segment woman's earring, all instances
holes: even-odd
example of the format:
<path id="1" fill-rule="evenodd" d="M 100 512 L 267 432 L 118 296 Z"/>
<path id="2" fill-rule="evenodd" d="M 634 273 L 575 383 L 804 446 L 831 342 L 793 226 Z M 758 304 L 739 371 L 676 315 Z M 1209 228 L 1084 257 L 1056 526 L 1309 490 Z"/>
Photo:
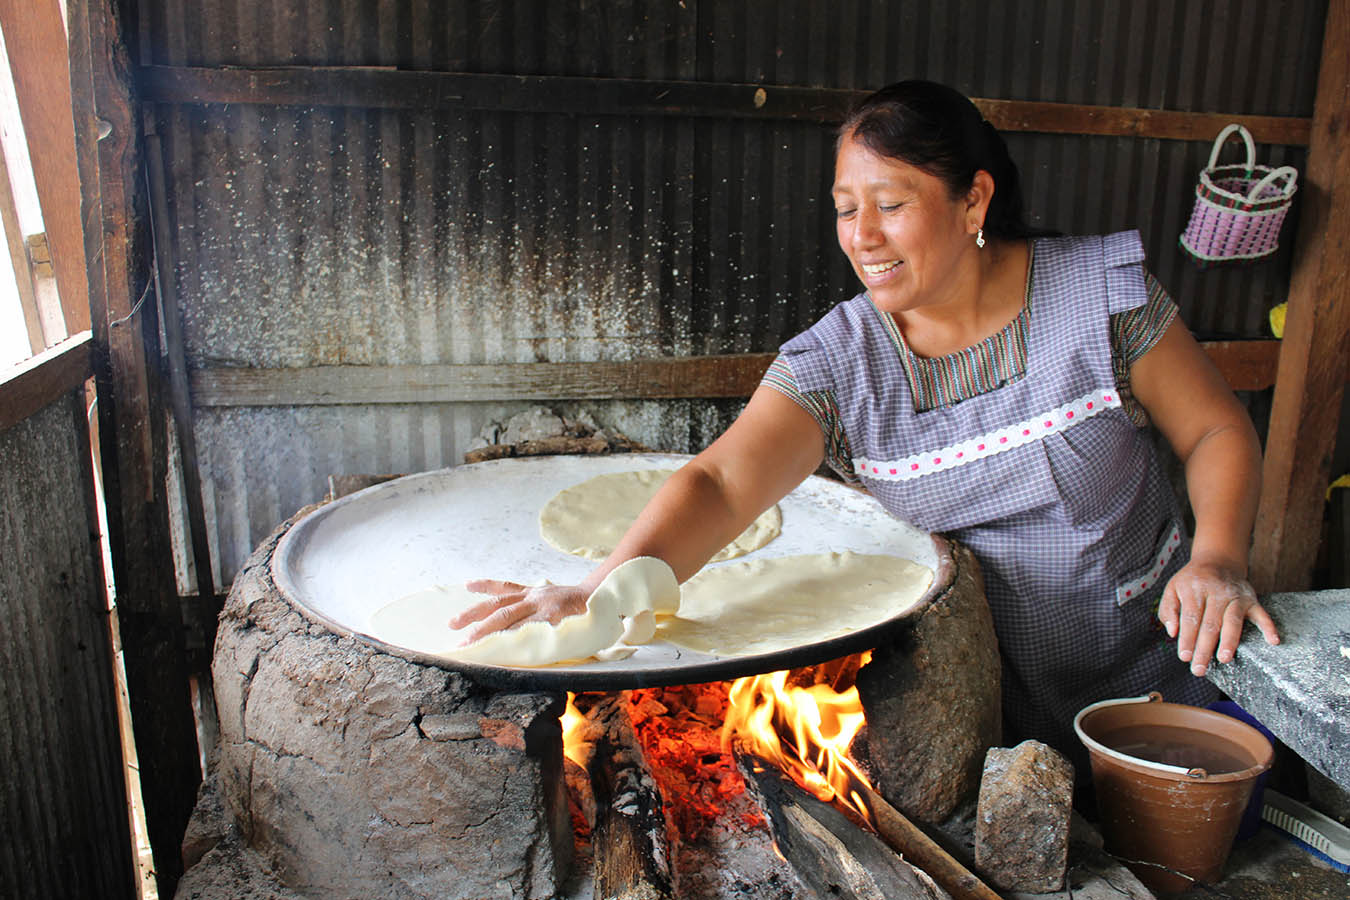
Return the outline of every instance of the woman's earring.
<path id="1" fill-rule="evenodd" d="M 979 228 L 977 232 L 976 240 L 975 241 L 977 248 L 983 248 L 986 243 L 983 236 L 983 229 Z"/>

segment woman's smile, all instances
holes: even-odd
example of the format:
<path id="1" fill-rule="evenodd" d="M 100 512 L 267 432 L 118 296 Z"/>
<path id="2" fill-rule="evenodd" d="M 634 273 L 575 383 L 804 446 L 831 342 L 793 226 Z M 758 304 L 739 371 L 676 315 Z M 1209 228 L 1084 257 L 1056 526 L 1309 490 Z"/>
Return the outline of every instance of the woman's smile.
<path id="1" fill-rule="evenodd" d="M 842 140 L 836 158 L 836 176 L 833 188 L 839 244 L 878 307 L 893 314 L 942 301 L 960 279 L 956 275 L 960 259 L 975 250 L 968 223 L 967 205 L 953 197 L 942 180 L 910 164 L 879 155 L 851 136 Z"/>

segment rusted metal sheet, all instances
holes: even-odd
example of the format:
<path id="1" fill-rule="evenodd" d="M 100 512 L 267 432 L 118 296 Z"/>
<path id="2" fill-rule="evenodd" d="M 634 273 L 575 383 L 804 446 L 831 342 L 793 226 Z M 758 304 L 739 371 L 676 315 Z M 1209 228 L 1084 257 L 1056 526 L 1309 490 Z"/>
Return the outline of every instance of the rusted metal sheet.
<path id="1" fill-rule="evenodd" d="M 7 763 L 0 769 L 0 799 L 5 837 L 0 843 L 0 896 L 106 897 L 131 899 L 136 885 L 116 707 L 107 599 L 100 570 L 83 385 L 23 421 L 0 430 L 0 551 L 0 618 L 6 623 L 0 631 L 0 751 Z"/>
<path id="2" fill-rule="evenodd" d="M 153 111 L 164 145 L 188 367 L 402 366 L 619 361 L 658 356 L 769 352 L 856 289 L 835 241 L 829 198 L 833 135 L 819 122 L 418 108 L 160 104 Z M 408 70 L 862 90 L 905 77 L 931 77 L 982 98 L 1269 116 L 1311 116 L 1325 0 L 1281 3 L 1157 0 L 1030 0 L 1010 4 L 848 2 L 468 2 L 317 0 L 301 7 L 236 0 L 148 0 L 140 5 L 142 66 L 385 66 Z M 1287 293 L 1291 230 L 1275 259 L 1246 269 L 1199 271 L 1177 249 L 1209 143 L 1019 132 L 1008 141 L 1024 172 L 1027 203 L 1036 222 L 1070 232 L 1140 228 L 1155 272 L 1176 297 L 1189 326 L 1204 337 L 1264 336 L 1267 311 Z M 197 410 L 216 565 L 226 582 L 248 549 L 297 506 L 320 498 L 330 472 L 384 472 L 454 463 L 482 424 L 519 406 L 459 403 L 400 408 Z M 629 436 L 659 449 L 689 450 L 721 407 L 681 402 L 597 403 L 599 409 L 640 409 Z M 1260 163 L 1304 165 L 1301 148 L 1259 146 Z"/>

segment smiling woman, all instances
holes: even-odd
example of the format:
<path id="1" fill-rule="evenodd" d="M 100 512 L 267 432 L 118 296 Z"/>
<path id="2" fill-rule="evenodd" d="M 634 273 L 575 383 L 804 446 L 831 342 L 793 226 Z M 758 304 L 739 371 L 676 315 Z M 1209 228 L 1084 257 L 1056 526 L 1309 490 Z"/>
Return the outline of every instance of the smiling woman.
<path id="1" fill-rule="evenodd" d="M 1160 690 L 1171 699 L 1203 705 L 1216 695 L 1202 676 L 1212 659 L 1231 659 L 1246 618 L 1276 642 L 1275 628 L 1244 579 L 1259 475 L 1259 446 L 1246 414 L 1176 316 L 1176 307 L 1146 271 L 1138 232 L 1061 238 L 1033 230 L 1023 220 L 1017 171 L 1002 139 L 965 96 L 937 83 L 910 80 L 865 98 L 838 132 L 833 188 L 838 242 L 864 289 L 785 345 L 741 416 L 714 444 L 669 478 L 604 561 L 577 585 L 500 585 L 493 598 L 455 620 L 471 639 L 524 622 L 557 622 L 584 609 L 586 597 L 609 572 L 638 555 L 666 560 L 681 581 L 691 578 L 718 549 L 825 461 L 899 520 L 958 538 L 981 563 L 1003 661 L 1005 740 L 1038 739 L 1081 757 L 1071 724 L 1076 711 L 1097 700 Z M 1185 464 L 1197 531 L 1192 545 L 1145 426 L 1153 422 Z M 818 632 L 827 632 L 856 599 L 836 583 L 808 608 Z M 1178 644 L 1171 650 L 1161 635 L 1163 626 Z"/>

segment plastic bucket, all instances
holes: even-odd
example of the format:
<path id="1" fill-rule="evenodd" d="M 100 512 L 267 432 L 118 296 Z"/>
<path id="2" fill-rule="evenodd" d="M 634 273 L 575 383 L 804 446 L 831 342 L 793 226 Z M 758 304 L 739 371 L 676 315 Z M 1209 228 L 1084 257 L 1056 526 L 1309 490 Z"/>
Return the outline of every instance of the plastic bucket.
<path id="1" fill-rule="evenodd" d="M 1229 716 L 1196 707 L 1163 702 L 1157 692 L 1144 697 L 1109 700 L 1087 706 L 1075 718 L 1075 731 L 1088 750 L 1106 849 L 1118 857 L 1149 887 L 1160 892 L 1183 892 L 1195 881 L 1207 883 L 1218 881 L 1257 778 L 1269 768 L 1273 758 L 1273 745 L 1255 728 Z"/>

